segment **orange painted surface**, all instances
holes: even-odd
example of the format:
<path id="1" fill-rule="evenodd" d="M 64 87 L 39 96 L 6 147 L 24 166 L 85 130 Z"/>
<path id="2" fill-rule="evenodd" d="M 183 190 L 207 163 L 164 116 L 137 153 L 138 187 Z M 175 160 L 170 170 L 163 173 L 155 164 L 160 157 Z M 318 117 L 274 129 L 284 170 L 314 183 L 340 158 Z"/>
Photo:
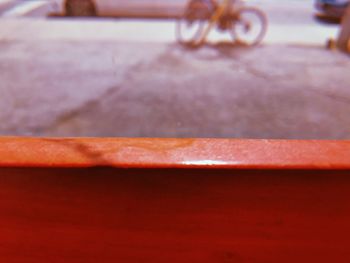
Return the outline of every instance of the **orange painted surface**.
<path id="1" fill-rule="evenodd" d="M 65 262 L 121 262 L 126 263 L 141 262 L 145 263 L 182 262 L 188 263 L 237 262 L 277 262 L 350 262 L 350 177 L 348 171 L 272 171 L 173 169 L 122 169 L 100 168 L 76 169 L 37 169 L 33 168 L 15 169 L 1 168 L 0 173 L 0 262 L 52 263 Z"/>
<path id="2" fill-rule="evenodd" d="M 288 262 L 350 262 L 350 141 L 296 141 L 184 139 L 63 139 L 27 138 L 0 138 L 0 262 L 13 263 L 21 262 L 32 263 L 45 262 L 56 263 L 101 262 L 150 263 L 173 262 L 197 263 L 260 262 L 273 263 Z"/>
<path id="3" fill-rule="evenodd" d="M 142 167 L 157 168 L 173 167 L 180 168 L 208 168 L 283 169 L 291 168 L 308 169 L 350 169 L 350 141 L 309 141 L 257 140 L 209 139 L 159 139 L 83 138 L 68 139 L 46 138 L 20 138 L 2 137 L 0 141 L 0 167 L 80 167 L 103 166 L 138 168 Z"/>

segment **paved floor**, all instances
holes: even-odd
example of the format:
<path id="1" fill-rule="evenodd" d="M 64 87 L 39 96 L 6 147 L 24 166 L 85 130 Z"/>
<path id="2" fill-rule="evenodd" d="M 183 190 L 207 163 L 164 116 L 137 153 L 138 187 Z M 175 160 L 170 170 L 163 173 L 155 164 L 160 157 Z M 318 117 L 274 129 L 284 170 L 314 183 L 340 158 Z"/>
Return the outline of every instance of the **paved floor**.
<path id="1" fill-rule="evenodd" d="M 42 19 L 37 19 L 23 18 L 21 19 L 2 19 L 0 25 L 0 39 L 24 41 L 43 40 L 68 41 L 124 41 L 168 43 L 176 42 L 175 35 L 176 20 L 155 20 L 135 19 L 131 20 L 125 19 L 116 20 L 110 19 L 53 19 L 48 20 Z M 285 44 L 324 45 L 329 37 L 334 37 L 337 35 L 338 27 L 333 25 L 307 24 L 303 25 L 295 24 L 271 24 L 270 22 L 267 34 L 264 40 L 264 44 Z M 213 30 L 209 36 L 209 41 L 216 42 L 214 41 L 231 40 L 231 35 Z"/>
<path id="2" fill-rule="evenodd" d="M 0 43 L 0 69 L 2 73 L 0 95 L 0 135 L 70 136 L 126 136 L 161 137 L 213 137 L 339 139 L 350 138 L 350 76 L 348 72 L 350 65 L 349 57 L 341 53 L 329 51 L 320 46 L 285 45 L 271 44 L 250 49 L 226 44 L 209 45 L 200 49 L 189 49 L 175 44 L 105 41 L 52 40 L 24 41 L 2 39 Z"/>

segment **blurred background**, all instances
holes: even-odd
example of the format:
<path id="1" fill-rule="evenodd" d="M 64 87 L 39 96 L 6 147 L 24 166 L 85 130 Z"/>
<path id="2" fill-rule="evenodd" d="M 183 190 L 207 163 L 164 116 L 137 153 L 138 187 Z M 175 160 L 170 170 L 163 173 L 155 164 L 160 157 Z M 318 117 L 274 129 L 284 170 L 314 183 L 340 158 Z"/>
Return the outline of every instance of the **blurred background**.
<path id="1" fill-rule="evenodd" d="M 203 46 L 194 47 L 177 43 L 176 28 L 186 9 L 188 0 L 70 0 L 66 1 L 20 0 L 0 0 L 0 136 L 59 136 L 136 137 L 205 137 L 299 139 L 350 139 L 350 60 L 348 55 L 329 48 L 329 38 L 337 38 L 341 18 L 349 1 L 273 0 L 247 0 L 244 4 L 258 9 L 265 13 L 268 20 L 267 32 L 262 42 L 254 47 L 238 44 L 228 32 L 221 32 L 213 28 Z"/>

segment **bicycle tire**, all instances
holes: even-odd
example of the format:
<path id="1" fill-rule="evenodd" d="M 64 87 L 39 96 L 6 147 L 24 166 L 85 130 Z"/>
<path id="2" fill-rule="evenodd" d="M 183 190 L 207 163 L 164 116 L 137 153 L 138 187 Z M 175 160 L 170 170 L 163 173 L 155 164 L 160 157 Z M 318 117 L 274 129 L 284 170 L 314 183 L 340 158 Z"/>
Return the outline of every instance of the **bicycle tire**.
<path id="1" fill-rule="evenodd" d="M 264 12 L 259 9 L 252 7 L 243 7 L 237 11 L 237 15 L 234 16 L 237 17 L 237 21 L 234 21 L 233 26 L 231 29 L 231 33 L 235 40 L 241 43 L 252 46 L 257 45 L 263 40 L 267 31 L 267 27 L 268 23 L 267 18 Z M 252 29 L 253 25 L 257 30 L 254 35 L 250 36 L 247 34 L 252 33 Z M 255 22 L 250 20 L 252 18 L 257 20 Z"/>
<path id="2" fill-rule="evenodd" d="M 200 3 L 200 0 L 192 0 L 188 5 L 184 14 L 180 19 L 178 19 L 176 27 L 176 37 L 177 41 L 181 44 L 188 44 L 195 43 L 200 37 L 204 28 L 204 23 L 205 19 L 203 19 L 196 8 L 192 8 L 192 4 Z M 186 32 L 187 30 L 191 31 L 193 32 Z M 186 35 L 189 34 L 188 36 Z"/>

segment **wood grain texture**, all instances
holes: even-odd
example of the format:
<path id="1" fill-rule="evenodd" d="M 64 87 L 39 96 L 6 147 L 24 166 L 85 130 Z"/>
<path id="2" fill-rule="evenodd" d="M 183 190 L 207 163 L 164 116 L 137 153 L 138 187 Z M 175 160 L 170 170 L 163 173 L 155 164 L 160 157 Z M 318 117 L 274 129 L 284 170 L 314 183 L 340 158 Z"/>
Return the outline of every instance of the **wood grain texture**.
<path id="1" fill-rule="evenodd" d="M 0 168 L 0 262 L 36 262 L 142 262 L 146 263 L 169 262 L 302 262 L 350 262 L 350 171 L 273 170 L 255 171 L 247 170 L 131 169 L 93 168 L 88 169 Z"/>
<path id="2" fill-rule="evenodd" d="M 0 142 L 0 167 L 80 167 L 103 166 L 138 168 L 142 167 L 155 168 L 219 168 L 244 169 L 350 169 L 350 141 L 314 141 L 260 140 L 210 139 L 173 139 L 115 138 L 67 138 L 63 139 L 53 138 L 29 138 L 1 137 Z"/>

